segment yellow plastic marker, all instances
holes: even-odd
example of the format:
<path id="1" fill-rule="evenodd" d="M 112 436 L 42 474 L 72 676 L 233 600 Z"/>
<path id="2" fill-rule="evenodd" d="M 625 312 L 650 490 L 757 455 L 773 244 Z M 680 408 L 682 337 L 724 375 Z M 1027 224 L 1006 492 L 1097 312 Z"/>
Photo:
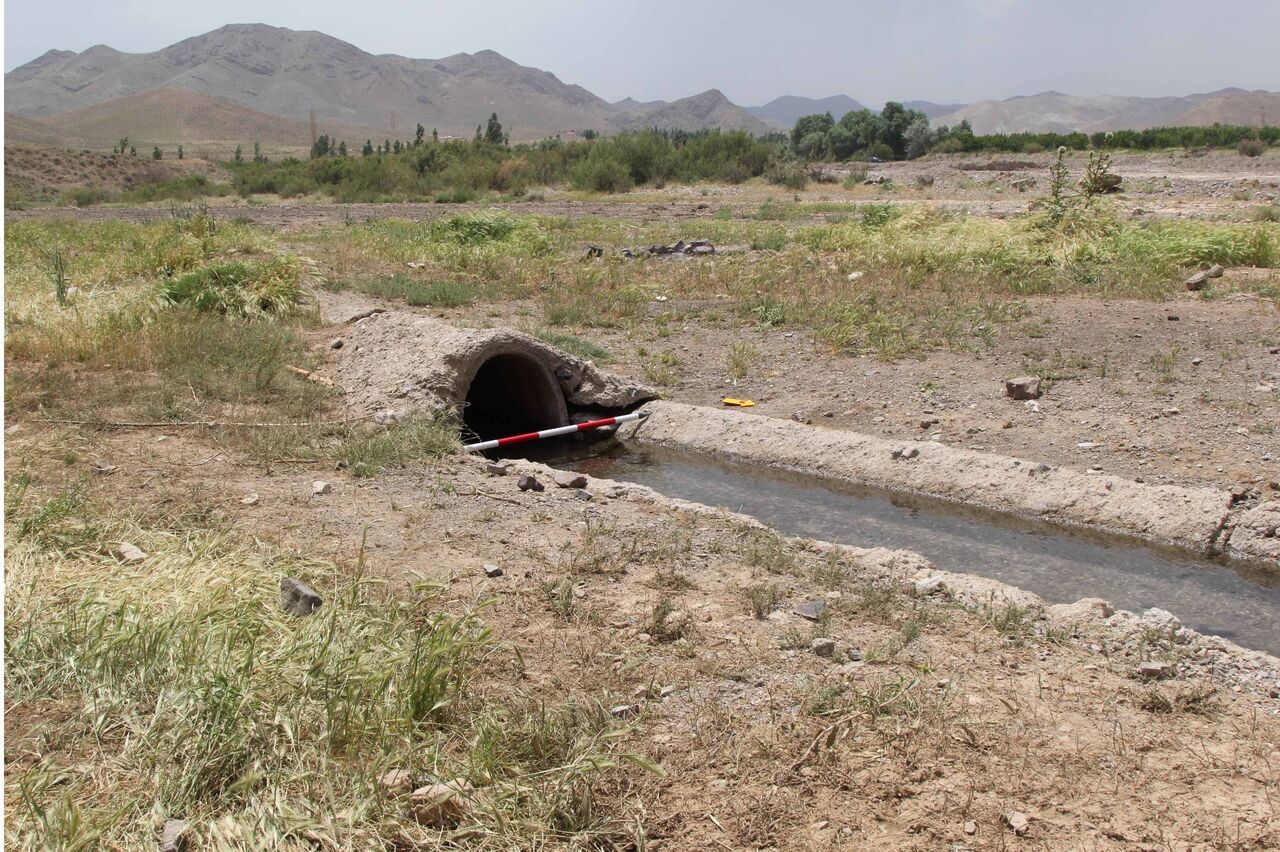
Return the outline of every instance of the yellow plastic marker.
<path id="1" fill-rule="evenodd" d="M 746 399 L 722 398 L 722 404 L 740 407 L 753 407 L 756 403 L 752 400 Z"/>

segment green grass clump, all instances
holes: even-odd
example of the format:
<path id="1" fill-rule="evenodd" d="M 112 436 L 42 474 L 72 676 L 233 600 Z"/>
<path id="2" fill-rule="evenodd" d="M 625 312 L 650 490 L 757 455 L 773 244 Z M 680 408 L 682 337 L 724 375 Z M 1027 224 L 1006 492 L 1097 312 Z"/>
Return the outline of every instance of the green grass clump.
<path id="1" fill-rule="evenodd" d="M 466 282 L 454 281 L 444 281 L 420 282 L 402 274 L 383 276 L 356 280 L 347 285 L 351 288 L 379 298 L 390 300 L 403 300 L 411 306 L 458 307 L 470 304 L 476 300 L 475 288 Z"/>
<path id="2" fill-rule="evenodd" d="M 613 360 L 611 353 L 606 349 L 586 339 L 570 334 L 547 328 L 539 328 L 532 331 L 533 336 L 551 345 L 559 348 L 577 357 L 595 362 L 599 364 L 606 364 Z"/>
<path id="3" fill-rule="evenodd" d="M 164 818 L 190 822 L 202 848 L 253 849 L 319 844 L 332 849 L 427 848 L 440 839 L 437 830 L 416 824 L 375 782 L 390 767 L 407 769 L 417 778 L 463 779 L 472 786 L 462 827 L 473 826 L 497 848 L 543 847 L 566 831 L 602 843 L 620 829 L 597 796 L 600 783 L 623 759 L 656 770 L 646 759 L 616 752 L 619 731 L 598 703 L 573 694 L 560 703 L 544 703 L 489 682 L 495 649 L 478 608 L 452 611 L 432 585 L 394 586 L 365 578 L 363 556 L 350 568 L 276 550 L 249 536 L 227 532 L 208 510 L 136 520 L 107 517 L 77 496 L 41 500 L 15 486 L 6 499 L 5 620 L 7 740 L 11 753 L 25 756 L 6 765 L 6 845 L 16 849 L 124 848 L 153 837 Z M 325 603 L 309 618 L 289 616 L 277 603 L 283 576 L 298 577 L 317 588 Z M 121 541 L 132 542 L 149 554 L 144 562 L 121 564 L 112 554 Z"/>
<path id="4" fill-rule="evenodd" d="M 230 262 L 200 269 L 161 284 L 159 294 L 170 303 L 192 305 L 196 310 L 248 317 L 263 317 L 287 313 L 297 305 L 301 297 L 300 274 L 297 266 L 286 257 L 277 257 L 265 263 Z"/>
<path id="5" fill-rule="evenodd" d="M 459 429 L 455 416 L 441 412 L 433 415 L 414 415 L 397 424 L 367 428 L 358 428 L 342 441 L 336 455 L 358 477 L 371 477 L 390 470 L 409 467 L 417 463 L 437 458 L 460 449 Z"/>

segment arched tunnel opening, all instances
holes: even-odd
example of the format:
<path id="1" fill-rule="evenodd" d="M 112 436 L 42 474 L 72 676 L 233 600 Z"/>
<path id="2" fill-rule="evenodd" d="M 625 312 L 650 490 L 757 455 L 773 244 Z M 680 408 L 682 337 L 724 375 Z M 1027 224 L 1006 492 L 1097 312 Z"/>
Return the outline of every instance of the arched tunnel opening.
<path id="1" fill-rule="evenodd" d="M 462 414 L 466 432 L 479 440 L 488 440 L 565 425 L 568 417 L 564 395 L 559 383 L 547 365 L 535 357 L 516 353 L 494 355 L 482 363 L 472 379 L 466 393 Z"/>

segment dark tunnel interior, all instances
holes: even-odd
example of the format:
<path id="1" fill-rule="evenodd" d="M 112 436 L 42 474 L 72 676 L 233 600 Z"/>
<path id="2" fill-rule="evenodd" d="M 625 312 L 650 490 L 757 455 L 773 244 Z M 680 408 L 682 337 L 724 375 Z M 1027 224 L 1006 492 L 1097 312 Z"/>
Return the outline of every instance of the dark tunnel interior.
<path id="1" fill-rule="evenodd" d="M 561 387 L 547 367 L 533 358 L 525 355 L 508 353 L 492 357 L 483 363 L 472 380 L 465 400 L 463 418 L 468 436 L 474 435 L 480 441 L 565 425 L 565 411 Z"/>

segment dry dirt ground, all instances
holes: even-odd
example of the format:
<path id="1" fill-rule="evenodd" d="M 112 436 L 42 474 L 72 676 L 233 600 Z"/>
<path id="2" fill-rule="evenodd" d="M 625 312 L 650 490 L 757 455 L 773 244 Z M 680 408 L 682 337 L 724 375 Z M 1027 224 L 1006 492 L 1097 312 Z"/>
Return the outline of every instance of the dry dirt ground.
<path id="1" fill-rule="evenodd" d="M 1214 641 L 1125 636 L 1101 624 L 1102 612 L 1088 604 L 1043 611 L 1024 595 L 1025 608 L 1007 603 L 993 585 L 955 583 L 945 594 L 919 598 L 911 589 L 922 564 L 908 553 L 846 549 L 833 557 L 826 546 L 781 539 L 738 518 L 658 499 L 642 490 L 591 480 L 587 503 L 572 489 L 555 488 L 546 469 L 521 462 L 549 485 L 544 493 L 520 492 L 514 475 L 492 476 L 479 459 L 452 459 L 423 471 L 358 480 L 303 459 L 253 466 L 220 449 L 215 436 L 150 430 L 63 436 L 85 466 L 100 458 L 118 469 L 98 476 L 46 456 L 40 479 L 89 476 L 93 498 L 156 510 L 201 508 L 275 545 L 335 561 L 341 571 L 353 570 L 365 536 L 369 570 L 398 582 L 422 579 L 448 584 L 451 609 L 495 597 L 485 620 L 522 661 L 503 676 L 518 688 L 550 698 L 577 691 L 597 698 L 632 726 L 623 746 L 659 761 L 668 773 L 662 780 L 637 771 L 619 777 L 605 802 L 644 825 L 651 849 L 935 849 L 939 848 L 1262 849 L 1280 845 L 1280 699 L 1216 676 Z M 1134 675 L 1140 659 L 1172 661 L 1177 675 L 1147 683 Z M 9 453 L 53 436 L 30 423 L 7 439 Z M 823 599 L 830 613 L 816 625 L 792 613 L 794 606 Z M 839 661 L 810 651 L 814 637 L 833 638 Z M 313 496 L 316 479 L 331 481 L 332 493 Z M 505 569 L 501 578 L 485 577 L 486 562 Z M 761 618 L 752 615 L 752 591 L 763 600 Z"/>
<path id="2" fill-rule="evenodd" d="M 482 207 L 526 214 L 557 216 L 595 216 L 644 221 L 694 221 L 719 215 L 741 218 L 753 215 L 767 201 L 791 201 L 816 207 L 791 211 L 789 219 L 819 223 L 846 217 L 849 211 L 823 210 L 820 206 L 877 202 L 900 204 L 927 202 L 949 210 L 962 210 L 978 216 L 1011 217 L 1028 211 L 1033 200 L 1044 195 L 1051 154 L 982 155 L 932 155 L 917 161 L 868 165 L 868 179 L 885 178 L 886 184 L 842 186 L 848 167 L 836 165 L 825 169 L 837 183 L 813 183 L 799 193 L 765 184 L 672 186 L 656 189 L 643 188 L 618 196 L 582 198 L 578 193 L 546 188 L 521 201 L 485 203 Z M 1135 219 L 1195 219 L 1248 220 L 1254 208 L 1275 203 L 1280 196 L 1280 154 L 1269 152 L 1259 158 L 1246 158 L 1232 151 L 1116 155 L 1112 170 L 1124 178 L 1124 192 L 1112 197 L 1124 212 Z M 425 219 L 477 209 L 475 204 L 332 204 L 320 199 L 297 202 L 257 196 L 247 201 L 236 197 L 209 200 L 214 215 L 242 219 L 287 231 L 336 222 L 381 218 Z M 168 202 L 139 207 L 37 208 L 6 213 L 11 218 L 67 216 L 90 220 L 113 219 L 144 221 L 167 216 Z M 12 146 L 6 149 L 6 169 L 12 156 L 15 177 L 26 181 L 38 171 L 60 172 L 57 161 L 48 170 L 29 167 L 51 157 L 59 161 L 84 157 L 111 160 L 98 154 Z M 1074 153 L 1067 160 L 1074 176 L 1084 169 L 1084 156 Z M 83 168 L 66 174 L 90 174 Z"/>
<path id="3" fill-rule="evenodd" d="M 1273 303 L 1243 295 L 1211 302 L 1190 296 L 1162 302 L 1055 297 L 1031 302 L 1027 319 L 998 333 L 991 347 L 980 352 L 936 351 L 886 364 L 876 356 L 834 355 L 803 331 L 740 328 L 717 313 L 717 306 L 659 302 L 652 309 L 686 317 L 669 325 L 669 337 L 639 339 L 623 331 L 591 329 L 579 333 L 611 352 L 610 369 L 642 379 L 654 353 L 668 353 L 678 360 L 665 393 L 674 400 L 716 406 L 725 397 L 754 399 L 757 412 L 831 427 L 912 439 L 934 438 L 948 444 L 1083 469 L 1094 468 L 1155 483 L 1241 485 L 1275 491 L 1280 478 L 1280 315 Z M 526 324 L 530 305 L 511 304 L 431 312 L 459 323 L 498 326 Z M 1028 373 L 1054 376 L 1039 401 L 1018 402 L 1005 397 L 1003 380 Z M 755 353 L 746 377 L 730 378 L 730 348 L 747 342 Z"/>

